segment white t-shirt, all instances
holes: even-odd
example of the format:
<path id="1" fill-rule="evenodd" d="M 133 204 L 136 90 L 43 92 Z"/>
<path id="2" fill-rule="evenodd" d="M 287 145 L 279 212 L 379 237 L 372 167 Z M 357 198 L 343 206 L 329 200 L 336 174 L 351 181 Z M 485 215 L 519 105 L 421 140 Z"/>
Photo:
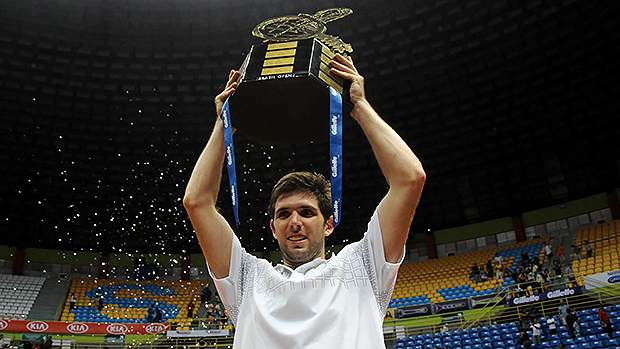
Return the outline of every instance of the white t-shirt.
<path id="1" fill-rule="evenodd" d="M 540 336 L 541 334 L 541 325 L 538 323 L 534 323 L 532 326 L 532 335 L 535 336 Z"/>
<path id="2" fill-rule="evenodd" d="M 327 260 L 316 259 L 293 270 L 283 265 L 273 267 L 268 261 L 254 257 L 242 248 L 238 239 L 233 238 L 229 276 L 222 279 L 214 279 L 216 286 L 230 317 L 236 328 L 233 348 L 321 348 L 349 348 L 353 349 L 372 348 L 385 348 L 382 327 L 384 316 L 393 291 L 398 269 L 404 257 L 404 249 L 400 260 L 396 265 L 385 261 L 382 238 L 376 210 L 368 226 L 368 231 L 360 241 L 347 245 L 336 255 Z"/>

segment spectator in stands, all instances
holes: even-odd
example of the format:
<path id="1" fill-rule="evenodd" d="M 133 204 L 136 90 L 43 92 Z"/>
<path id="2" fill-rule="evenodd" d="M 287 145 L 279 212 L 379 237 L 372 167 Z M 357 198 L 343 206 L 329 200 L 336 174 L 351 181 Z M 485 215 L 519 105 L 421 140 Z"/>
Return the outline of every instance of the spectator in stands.
<path id="1" fill-rule="evenodd" d="M 560 349 L 566 349 L 566 348 L 564 343 L 560 341 L 558 345 L 556 347 Z"/>
<path id="2" fill-rule="evenodd" d="M 568 314 L 566 317 L 566 324 L 568 328 L 569 333 L 572 339 L 575 339 L 577 334 L 579 333 L 578 327 L 578 318 L 574 311 L 573 310 L 569 308 L 568 310 Z"/>
<path id="3" fill-rule="evenodd" d="M 567 325 L 566 317 L 568 316 L 568 306 L 563 299 L 561 301 L 560 299 L 560 304 L 558 308 L 558 314 L 564 326 L 568 326 Z"/>
<path id="4" fill-rule="evenodd" d="M 211 302 L 210 302 L 205 305 L 206 309 L 206 315 L 207 317 L 214 316 L 215 310 L 214 304 Z"/>
<path id="5" fill-rule="evenodd" d="M 495 275 L 493 266 L 493 262 L 492 259 L 489 259 L 486 264 L 486 268 L 487 276 L 490 278 L 494 276 Z"/>
<path id="6" fill-rule="evenodd" d="M 528 331 L 530 329 L 529 314 L 527 310 L 528 309 L 523 308 L 520 314 L 519 319 L 520 319 L 521 329 Z"/>
<path id="7" fill-rule="evenodd" d="M 576 260 L 581 260 L 581 247 L 573 244 L 571 245 L 573 253 L 575 256 Z"/>
<path id="8" fill-rule="evenodd" d="M 42 347 L 42 349 L 51 349 L 51 348 L 53 344 L 52 336 L 50 334 L 46 340 Z"/>
<path id="9" fill-rule="evenodd" d="M 22 343 L 22 348 L 25 349 L 32 349 L 33 346 L 31 342 L 27 341 L 23 342 Z"/>
<path id="10" fill-rule="evenodd" d="M 493 259 L 496 265 L 499 264 L 500 266 L 503 262 L 503 260 L 502 256 L 500 256 L 498 252 L 496 252 Z"/>
<path id="11" fill-rule="evenodd" d="M 543 242 L 543 247 L 545 255 L 550 264 L 553 259 L 553 252 L 552 247 L 550 243 Z"/>
<path id="12" fill-rule="evenodd" d="M 354 108 L 351 114 L 366 134 L 389 188 L 369 222 L 368 231 L 360 241 L 346 246 L 329 261 L 325 261 L 325 238 L 334 231 L 329 184 L 322 176 L 309 173 L 291 173 L 280 179 L 274 188 L 269 207 L 271 233 L 279 244 L 284 264 L 274 267 L 267 261 L 256 258 L 243 250 L 231 227 L 219 213 L 216 206 L 225 154 L 223 121 L 219 117 L 210 138 L 193 171 L 187 186 L 184 202 L 219 292 L 236 326 L 235 347 L 249 347 L 248 342 L 258 343 L 252 347 L 308 347 L 333 346 L 332 342 L 360 343 L 366 347 L 385 347 L 381 325 L 403 256 L 406 241 L 426 176 L 420 162 L 404 141 L 372 108 L 365 96 L 363 78 L 358 72 L 351 58 L 336 54 L 330 72 L 351 82 L 349 95 Z M 215 98 L 216 111 L 220 117 L 224 103 L 235 90 L 240 73 L 232 70 L 225 90 Z M 358 265 L 361 274 L 350 268 Z M 351 275 L 350 281 L 343 279 L 343 275 Z M 354 310 L 357 315 L 353 317 L 348 313 Z M 350 287 L 352 281 L 357 287 Z"/>
<path id="13" fill-rule="evenodd" d="M 187 305 L 187 310 L 188 316 L 189 318 L 193 318 L 194 304 L 191 299 Z"/>
<path id="14" fill-rule="evenodd" d="M 562 266 L 557 260 L 554 260 L 553 263 L 553 268 L 555 277 L 562 277 L 563 273 Z M 561 280 L 558 281 L 561 282 Z"/>
<path id="15" fill-rule="evenodd" d="M 101 305 L 103 304 L 102 300 L 102 296 L 99 294 L 97 294 L 94 300 L 94 309 L 97 311 L 101 311 L 103 306 Z"/>
<path id="16" fill-rule="evenodd" d="M 603 332 L 605 332 L 609 334 L 610 338 L 612 337 L 612 331 L 613 333 L 612 324 L 610 318 L 607 312 L 605 311 L 603 306 L 601 306 L 598 312 L 598 316 L 601 323 L 602 329 L 603 327 Z"/>
<path id="17" fill-rule="evenodd" d="M 480 278 L 482 282 L 484 282 L 488 280 L 488 278 L 486 270 L 483 267 L 480 271 Z"/>
<path id="18" fill-rule="evenodd" d="M 155 314 L 154 303 L 151 303 L 151 304 L 148 310 L 147 311 L 147 321 L 148 323 L 152 323 L 154 322 Z"/>
<path id="19" fill-rule="evenodd" d="M 544 292 L 544 281 L 545 281 L 541 273 L 536 272 L 535 274 L 535 278 L 536 288 L 535 288 L 538 293 L 540 293 Z"/>
<path id="20" fill-rule="evenodd" d="M 526 330 L 522 329 L 519 338 L 517 339 L 517 343 L 523 345 L 523 349 L 528 349 L 530 348 L 532 343 L 530 339 L 529 335 Z"/>
<path id="21" fill-rule="evenodd" d="M 565 271 L 564 275 L 568 278 L 569 282 L 574 283 L 576 282 L 576 278 L 575 277 L 574 272 L 571 265 L 569 264 L 568 264 L 565 269 Z"/>
<path id="22" fill-rule="evenodd" d="M 497 293 L 495 294 L 502 292 L 502 286 L 501 282 L 497 282 L 493 291 L 493 293 Z"/>
<path id="23" fill-rule="evenodd" d="M 557 330 L 556 321 L 554 317 L 553 316 L 549 316 L 546 321 L 549 328 L 549 334 L 552 335 L 557 334 Z"/>
<path id="24" fill-rule="evenodd" d="M 558 257 L 560 264 L 562 264 L 563 265 L 565 263 L 564 250 L 563 246 L 559 245 L 558 245 L 556 249 L 556 254 Z"/>
<path id="25" fill-rule="evenodd" d="M 590 242 L 588 240 L 584 240 L 584 246 L 586 253 L 587 258 L 588 258 L 592 257 L 593 253 L 593 250 L 591 246 L 590 247 Z"/>
<path id="26" fill-rule="evenodd" d="M 545 285 L 549 285 L 550 283 L 550 277 L 549 270 L 546 268 L 544 268 L 541 273 L 541 275 L 544 281 Z"/>
<path id="27" fill-rule="evenodd" d="M 211 291 L 209 288 L 209 286 L 207 284 L 201 291 L 201 303 L 204 304 L 207 302 L 211 301 L 212 292 Z"/>
<path id="28" fill-rule="evenodd" d="M 537 348 L 541 343 L 541 325 L 539 322 L 538 318 L 536 318 L 532 320 L 532 340 L 533 344 L 536 344 Z"/>
<path id="29" fill-rule="evenodd" d="M 161 311 L 158 307 L 155 307 L 155 313 L 154 322 L 158 323 L 162 322 L 162 319 L 163 315 Z"/>
<path id="30" fill-rule="evenodd" d="M 74 293 L 71 293 L 70 298 L 70 310 L 74 309 L 76 304 L 77 299 Z"/>
<path id="31" fill-rule="evenodd" d="M 524 266 L 530 262 L 530 258 L 529 254 L 524 250 L 526 249 L 522 249 L 521 256 L 522 263 Z"/>
<path id="32" fill-rule="evenodd" d="M 500 263 L 499 263 L 495 265 L 495 276 L 497 280 L 499 280 L 503 279 L 503 272 L 504 268 L 502 264 Z"/>
<path id="33" fill-rule="evenodd" d="M 512 268 L 508 265 L 507 264 L 503 271 L 503 275 L 504 279 L 509 278 L 513 279 L 513 272 Z"/>
<path id="34" fill-rule="evenodd" d="M 481 282 L 481 279 L 480 270 L 476 262 L 475 262 L 471 269 L 471 278 L 476 282 Z"/>

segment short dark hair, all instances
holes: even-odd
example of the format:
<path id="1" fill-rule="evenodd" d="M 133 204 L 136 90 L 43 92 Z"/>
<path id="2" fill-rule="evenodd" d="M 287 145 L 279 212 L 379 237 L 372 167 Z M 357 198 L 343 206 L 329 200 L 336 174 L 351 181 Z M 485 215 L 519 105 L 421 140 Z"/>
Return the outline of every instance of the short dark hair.
<path id="1" fill-rule="evenodd" d="M 281 195 L 299 191 L 300 192 L 306 192 L 314 195 L 317 200 L 319 208 L 326 222 L 332 214 L 331 189 L 331 184 L 322 174 L 303 171 L 304 172 L 292 172 L 282 177 L 274 186 L 272 190 L 268 210 L 269 215 L 273 220 L 275 213 L 275 205 L 277 200 Z"/>

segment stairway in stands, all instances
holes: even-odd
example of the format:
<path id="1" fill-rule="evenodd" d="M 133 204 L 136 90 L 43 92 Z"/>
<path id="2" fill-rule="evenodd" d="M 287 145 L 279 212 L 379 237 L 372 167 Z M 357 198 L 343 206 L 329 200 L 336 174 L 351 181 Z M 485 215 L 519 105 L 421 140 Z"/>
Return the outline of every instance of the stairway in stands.
<path id="1" fill-rule="evenodd" d="M 29 320 L 55 321 L 60 304 L 64 303 L 68 286 L 68 282 L 55 279 L 46 279 L 36 300 L 28 317 Z"/>

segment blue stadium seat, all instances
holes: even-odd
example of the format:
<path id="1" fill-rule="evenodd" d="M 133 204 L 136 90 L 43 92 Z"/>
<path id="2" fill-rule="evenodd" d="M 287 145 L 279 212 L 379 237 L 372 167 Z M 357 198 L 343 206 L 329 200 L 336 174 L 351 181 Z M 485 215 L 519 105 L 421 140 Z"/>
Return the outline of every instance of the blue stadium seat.
<path id="1" fill-rule="evenodd" d="M 595 349 L 604 348 L 604 346 L 602 342 L 600 341 L 591 341 L 590 343 L 589 341 L 590 347 L 590 348 Z"/>
<path id="2" fill-rule="evenodd" d="M 608 333 L 599 333 L 595 336 L 597 337 L 596 340 L 601 341 L 607 340 L 611 338 L 610 337 Z"/>
<path id="3" fill-rule="evenodd" d="M 568 332 L 560 332 L 559 331 L 558 336 L 560 339 L 560 340 L 564 340 L 569 339 L 571 338 Z"/>
<path id="4" fill-rule="evenodd" d="M 594 329 L 590 328 L 583 328 L 583 326 L 580 330 L 581 335 L 584 336 L 595 334 L 597 332 Z"/>

